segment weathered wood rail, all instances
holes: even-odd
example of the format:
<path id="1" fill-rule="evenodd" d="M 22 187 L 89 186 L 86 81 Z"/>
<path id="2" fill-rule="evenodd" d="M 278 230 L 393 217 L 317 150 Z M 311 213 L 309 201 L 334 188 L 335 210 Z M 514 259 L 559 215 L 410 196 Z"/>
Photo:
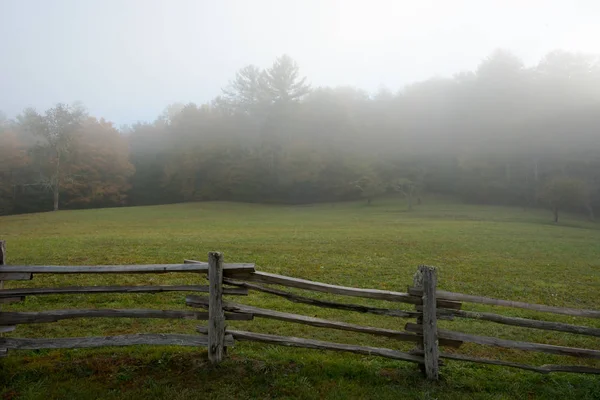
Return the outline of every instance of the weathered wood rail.
<path id="1" fill-rule="evenodd" d="M 207 297 L 189 293 L 185 298 L 186 305 L 207 310 L 203 311 L 140 309 L 78 309 L 20 312 L 0 311 L 0 357 L 6 356 L 9 350 L 49 349 L 141 345 L 173 345 L 207 347 L 210 362 L 216 364 L 222 361 L 228 347 L 233 346 L 235 340 L 259 342 L 286 346 L 374 355 L 418 364 L 429 379 L 438 379 L 443 359 L 479 363 L 524 369 L 540 373 L 565 372 L 600 374 L 600 369 L 581 365 L 549 365 L 535 366 L 499 360 L 486 359 L 454 353 L 465 342 L 491 346 L 583 358 L 600 359 L 600 350 L 518 341 L 470 334 L 437 328 L 438 320 L 471 319 L 521 327 L 600 337 L 600 329 L 588 326 L 505 316 L 493 313 L 462 310 L 463 302 L 510 307 L 587 318 L 600 318 L 600 311 L 548 306 L 442 291 L 437 289 L 437 273 L 434 267 L 420 266 L 407 293 L 392 291 L 341 286 L 257 271 L 253 264 L 225 264 L 222 253 L 210 252 L 207 263 L 185 259 L 183 264 L 92 266 L 42 266 L 6 265 L 6 245 L 0 240 L 0 304 L 23 302 L 29 296 L 110 293 L 160 293 L 173 292 L 208 293 Z M 145 334 L 93 337 L 53 338 L 23 338 L 2 336 L 23 324 L 48 323 L 75 318 L 145 318 L 207 320 L 209 325 L 196 327 L 199 334 Z M 38 274 L 137 274 L 142 273 L 188 273 L 207 274 L 209 285 L 103 286 L 76 286 L 45 288 L 3 288 L 3 281 L 31 280 Z M 417 347 L 410 352 L 374 347 L 329 342 L 305 338 L 282 336 L 228 329 L 224 321 L 251 320 L 256 317 L 331 329 L 361 333 L 414 343 Z M 327 308 L 401 318 L 416 318 L 416 323 L 408 322 L 399 330 L 360 325 L 256 307 L 223 300 L 224 295 L 248 296 L 250 290 L 277 296 L 292 302 Z M 367 306 L 312 298 L 276 288 L 271 285 L 351 297 L 357 297 L 409 304 L 415 308 L 411 311 Z M 443 352 L 440 347 L 453 348 L 453 352 Z"/>
<path id="2" fill-rule="evenodd" d="M 203 292 L 211 294 L 211 285 L 167 285 L 145 286 L 77 286 L 42 288 L 16 288 L 4 289 L 4 281 L 15 281 L 30 280 L 39 274 L 126 274 L 201 273 L 211 275 L 212 263 L 186 262 L 179 264 L 88 266 L 42 266 L 6 265 L 6 243 L 0 240 L 0 304 L 23 302 L 28 296 L 108 293 L 154 293 L 177 292 Z M 206 337 L 195 335 L 167 334 L 137 334 L 113 336 L 62 338 L 26 338 L 0 337 L 0 357 L 6 356 L 9 350 L 78 348 L 110 346 L 153 345 L 209 346 L 209 341 Z M 18 325 L 29 324 L 50 323 L 68 319 L 85 318 L 141 318 L 210 320 L 211 312 L 200 312 L 183 310 L 129 309 L 69 309 L 32 312 L 10 312 L 0 310 L 0 334 L 15 331 Z M 255 271 L 254 264 L 221 264 L 221 280 L 225 277 L 238 279 L 247 277 Z M 221 311 L 223 320 L 251 320 L 254 315 L 240 312 L 233 313 Z M 219 295 L 248 295 L 248 289 L 236 287 L 223 287 Z M 233 346 L 233 336 L 223 334 L 220 339 L 222 346 Z"/>

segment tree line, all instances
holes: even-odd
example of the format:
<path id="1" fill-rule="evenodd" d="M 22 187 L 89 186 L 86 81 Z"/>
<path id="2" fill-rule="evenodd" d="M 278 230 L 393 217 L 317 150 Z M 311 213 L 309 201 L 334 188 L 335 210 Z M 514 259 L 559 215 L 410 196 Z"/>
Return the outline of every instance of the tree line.
<path id="1" fill-rule="evenodd" d="M 362 199 L 369 203 L 390 192 L 404 196 L 408 209 L 419 203 L 422 192 L 454 195 L 472 203 L 519 205 L 525 207 L 549 207 L 558 221 L 559 211 L 568 210 L 593 215 L 600 205 L 600 63 L 597 57 L 560 51 L 549 52 L 537 65 L 526 67 L 520 59 L 505 50 L 496 50 L 473 71 L 462 72 L 448 78 L 438 77 L 408 85 L 395 94 L 383 88 L 373 95 L 354 87 L 311 87 L 294 60 L 284 54 L 265 70 L 253 65 L 241 68 L 217 98 L 207 104 L 171 104 L 153 123 L 139 123 L 117 130 L 111 123 L 88 115 L 82 107 L 59 104 L 43 113 L 28 108 L 14 120 L 0 119 L 0 212 L 5 214 L 76 208 L 161 204 L 191 201 L 220 200 L 255 202 L 300 203 Z"/>

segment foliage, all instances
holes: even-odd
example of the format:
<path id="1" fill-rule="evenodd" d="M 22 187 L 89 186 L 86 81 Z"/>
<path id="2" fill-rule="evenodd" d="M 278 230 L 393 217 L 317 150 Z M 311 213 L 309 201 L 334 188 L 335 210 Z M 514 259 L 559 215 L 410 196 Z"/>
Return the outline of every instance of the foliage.
<path id="1" fill-rule="evenodd" d="M 126 139 L 119 134 L 112 124 L 103 120 L 98 121 L 94 118 L 88 118 L 82 125 L 76 146 L 72 169 L 74 177 L 65 187 L 68 199 L 64 204 L 79 207 L 83 206 L 124 205 L 126 200 L 126 193 L 130 187 L 129 178 L 134 174 L 134 169 L 129 160 L 129 153 Z"/>
<path id="2" fill-rule="evenodd" d="M 58 210 L 60 204 L 73 207 L 90 206 L 123 205 L 126 197 L 126 192 L 130 186 L 129 179 L 134 170 L 129 160 L 129 151 L 127 143 L 117 130 L 108 122 L 88 117 L 82 108 L 58 104 L 54 108 L 47 110 L 44 116 L 32 109 L 26 110 L 19 118 L 17 128 L 26 133 L 42 139 L 29 147 L 29 162 L 21 167 L 27 176 L 14 184 L 20 187 L 36 187 L 34 194 L 47 189 L 53 193 L 53 210 Z"/>
<path id="3" fill-rule="evenodd" d="M 375 173 L 371 173 L 363 176 L 361 178 L 354 182 L 355 187 L 360 191 L 362 197 L 366 198 L 369 205 L 375 197 L 380 196 L 386 192 L 386 185 Z"/>
<path id="4" fill-rule="evenodd" d="M 558 175 L 584 182 L 590 194 L 586 205 L 566 207 L 592 216 L 600 207 L 600 113 L 600 65 L 597 58 L 561 51 L 546 54 L 537 65 L 527 66 L 507 50 L 496 50 L 473 71 L 412 83 L 395 93 L 383 88 L 373 95 L 352 87 L 310 87 L 295 60 L 284 54 L 266 68 L 250 65 L 240 69 L 218 98 L 205 105 L 175 103 L 167 106 L 154 122 L 136 124 L 120 135 L 100 121 L 76 131 L 72 126 L 86 124 L 76 108 L 58 105 L 42 115 L 27 110 L 16 126 L 8 121 L 19 147 L 28 149 L 27 163 L 10 162 L 14 183 L 3 184 L 17 189 L 1 191 L 4 213 L 47 210 L 52 201 L 44 186 L 61 193 L 61 207 L 92 207 L 116 205 L 142 205 L 207 200 L 223 200 L 271 203 L 306 203 L 375 198 L 394 191 L 406 197 L 407 207 L 411 209 L 421 194 L 430 193 L 458 196 L 467 203 L 517 205 L 527 208 L 542 205 L 543 183 Z M 84 189 L 86 178 L 94 182 L 95 188 Z M 98 157 L 86 155 L 97 147 Z"/>
<path id="5" fill-rule="evenodd" d="M 62 104 L 58 104 L 53 108 L 47 110 L 44 116 L 31 109 L 27 109 L 19 118 L 22 129 L 42 138 L 43 142 L 38 144 L 34 150 L 36 154 L 34 160 L 38 165 L 40 174 L 37 184 L 53 192 L 54 201 L 54 211 L 58 211 L 60 194 L 64 187 L 73 181 L 74 154 L 75 142 L 85 115 L 84 111 L 79 108 L 75 108 Z"/>
<path id="6" fill-rule="evenodd" d="M 14 211 L 15 203 L 15 188 L 19 181 L 19 173 L 27 162 L 27 158 L 25 152 L 24 147 L 18 140 L 15 134 L 7 124 L 0 124 L 0 215 L 5 214 L 9 214 Z"/>

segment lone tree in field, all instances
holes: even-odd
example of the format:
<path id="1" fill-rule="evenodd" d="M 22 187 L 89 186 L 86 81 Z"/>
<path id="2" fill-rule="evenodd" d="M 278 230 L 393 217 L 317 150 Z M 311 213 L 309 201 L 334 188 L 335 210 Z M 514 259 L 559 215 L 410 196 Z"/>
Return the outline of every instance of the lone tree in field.
<path id="1" fill-rule="evenodd" d="M 559 218 L 559 211 L 570 208 L 572 209 L 585 207 L 588 205 L 589 195 L 586 183 L 580 179 L 565 177 L 554 177 L 547 181 L 540 191 L 539 196 L 541 201 L 551 207 L 554 215 L 554 222 L 558 224 Z"/>
<path id="2" fill-rule="evenodd" d="M 367 200 L 367 205 L 371 205 L 373 199 L 378 196 L 384 194 L 386 190 L 386 186 L 377 175 L 373 174 L 368 174 L 363 176 L 359 179 L 352 183 L 356 189 L 358 189 L 361 194 L 361 196 Z"/>
<path id="3" fill-rule="evenodd" d="M 35 149 L 39 156 L 40 164 L 40 178 L 36 184 L 47 188 L 53 193 L 54 211 L 58 211 L 60 193 L 65 183 L 70 180 L 69 161 L 74 145 L 75 137 L 79 131 L 86 114 L 83 109 L 62 104 L 57 104 L 54 108 L 48 109 L 43 116 L 33 109 L 28 109 L 19 118 L 20 123 L 23 128 L 33 134 L 44 139 Z"/>
<path id="4" fill-rule="evenodd" d="M 401 178 L 393 186 L 394 190 L 402 194 L 406 198 L 408 210 L 411 211 L 413 206 L 415 196 L 417 195 L 420 188 L 419 184 L 417 181 L 406 178 Z"/>

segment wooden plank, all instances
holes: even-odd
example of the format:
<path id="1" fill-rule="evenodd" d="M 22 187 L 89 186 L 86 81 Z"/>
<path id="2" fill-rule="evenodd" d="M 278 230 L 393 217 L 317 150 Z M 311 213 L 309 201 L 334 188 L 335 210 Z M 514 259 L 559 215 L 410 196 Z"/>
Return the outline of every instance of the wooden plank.
<path id="1" fill-rule="evenodd" d="M 574 373 L 595 374 L 600 374 L 600 369 L 584 366 L 579 366 L 557 365 L 543 365 L 540 367 L 551 372 L 570 372 Z"/>
<path id="2" fill-rule="evenodd" d="M 6 242 L 0 239 L 0 268 L 6 265 Z M 0 327 L 0 337 L 4 337 L 3 333 L 10 332 L 12 328 L 8 326 L 6 327 Z M 0 357 L 5 357 L 8 349 L 3 348 L 0 348 Z M 4 283 L 1 277 L 0 280 L 0 294 L 4 289 Z M 1 303 L 11 303 L 10 297 L 7 301 L 0 301 L 0 315 L 2 308 Z M 14 327 L 13 328 L 14 331 Z"/>
<path id="3" fill-rule="evenodd" d="M 7 349 L 3 348 L 0 348 L 0 358 L 8 356 L 7 355 Z"/>
<path id="4" fill-rule="evenodd" d="M 0 268 L 5 265 L 6 244 L 4 240 L 0 240 Z M 4 283 L 1 277 L 0 280 L 0 293 L 3 291 L 4 287 Z M 2 308 L 0 305 L 0 306 L 0 313 Z M 4 302 L 0 301 L 0 304 L 3 303 Z"/>
<path id="5" fill-rule="evenodd" d="M 437 328 L 436 299 L 436 294 L 437 278 L 435 269 L 427 266 L 420 266 L 419 269 L 422 273 L 423 281 L 423 321 L 422 325 L 423 331 L 423 340 L 424 362 L 426 374 L 427 378 L 431 380 L 439 380 L 439 354 Z"/>
<path id="6" fill-rule="evenodd" d="M 0 333 L 6 333 L 14 331 L 16 328 L 17 327 L 13 325 L 11 326 L 0 326 Z"/>
<path id="7" fill-rule="evenodd" d="M 476 335 L 438 329 L 438 338 L 457 340 L 484 345 L 488 345 L 505 348 L 511 348 L 528 351 L 537 351 L 546 353 L 578 357 L 600 359 L 600 350 L 595 350 L 560 346 L 536 343 L 516 341 Z M 420 332 L 422 327 L 416 324 L 408 323 L 405 329 L 410 332 Z"/>
<path id="8" fill-rule="evenodd" d="M 438 310 L 445 313 L 459 317 L 473 319 L 483 320 L 508 325 L 532 328 L 546 330 L 558 331 L 584 335 L 600 337 L 600 329 L 557 322 L 542 321 L 516 317 L 508 317 L 492 313 L 476 312 L 457 310 Z"/>
<path id="9" fill-rule="evenodd" d="M 422 337 L 418 335 L 401 331 L 392 330 L 388 329 L 364 326 L 336 321 L 277 311 L 224 301 L 223 306 L 224 311 L 247 313 L 258 317 L 308 325 L 317 327 L 356 332 L 388 337 L 403 341 L 418 342 L 422 342 Z M 187 296 L 186 303 L 191 306 L 200 307 L 207 307 L 209 298 L 196 296 Z M 462 344 L 461 342 L 444 340 L 442 344 L 457 348 Z"/>
<path id="10" fill-rule="evenodd" d="M 231 330 L 227 329 L 226 333 L 231 335 L 234 339 L 239 340 L 254 341 L 284 346 L 326 350 L 343 351 L 366 355 L 375 355 L 393 359 L 419 363 L 423 363 L 423 357 L 393 350 L 389 349 L 336 343 L 316 340 L 256 333 L 251 332 Z M 206 328 L 198 326 L 198 330 L 201 334 L 206 332 Z"/>
<path id="11" fill-rule="evenodd" d="M 34 276 L 30 273 L 16 273 L 0 272 L 0 280 L 4 281 L 23 280 L 31 280 Z M 2 270 L 7 267 L 0 267 L 0 271 L 3 271 Z"/>
<path id="12" fill-rule="evenodd" d="M 11 325 L 54 322 L 67 319 L 88 318 L 149 318 L 172 319 L 209 320 L 209 313 L 205 312 L 198 312 L 179 310 L 132 309 L 68 309 L 66 310 L 56 310 L 36 312 L 4 312 L 0 313 L 0 325 Z M 253 315 L 240 313 L 231 313 L 226 315 L 226 319 L 237 320 L 251 320 Z"/>
<path id="13" fill-rule="evenodd" d="M 440 353 L 440 358 L 448 359 L 452 360 L 496 365 L 522 369 L 536 372 L 546 374 L 553 372 L 568 372 L 594 374 L 600 374 L 600 369 L 584 366 L 545 365 L 543 365 L 538 367 L 529 365 L 505 361 L 474 357 L 456 354 L 444 353 Z M 417 351 L 415 354 L 419 354 Z"/>
<path id="14" fill-rule="evenodd" d="M 413 296 L 406 293 L 372 289 L 354 288 L 328 284 L 280 275 L 257 271 L 251 274 L 247 280 L 270 284 L 275 284 L 302 289 L 341 295 L 360 297 L 414 304 L 421 304 L 422 300 L 418 297 Z M 460 303 L 444 301 L 442 304 L 437 304 L 441 307 L 450 308 L 460 307 Z"/>
<path id="15" fill-rule="evenodd" d="M 0 304 L 7 304 L 20 302 L 24 300 L 26 298 L 22 296 L 18 296 L 20 297 L 0 297 Z M 0 291 L 1 294 L 3 292 L 1 291 Z"/>
<path id="16" fill-rule="evenodd" d="M 0 272 L 5 273 L 28 273 L 32 274 L 41 273 L 73 274 L 86 273 L 159 273 L 182 272 L 195 272 L 208 273 L 208 263 L 194 263 L 192 264 L 164 264 L 142 265 L 105 265 L 83 266 L 28 266 L 18 265 L 4 266 L 0 268 Z M 228 276 L 234 276 L 239 273 L 243 274 L 255 272 L 254 264 L 223 264 L 224 274 Z"/>
<path id="17" fill-rule="evenodd" d="M 223 273 L 223 257 L 222 253 L 216 252 L 209 252 L 208 256 L 209 264 L 209 269 L 208 273 L 209 281 L 209 300 L 208 307 L 209 311 L 208 354 L 209 361 L 213 364 L 217 364 L 222 361 L 224 351 L 225 321 L 223 307 L 222 293 Z"/>
<path id="18" fill-rule="evenodd" d="M 0 268 L 1 268 L 6 265 L 6 242 L 2 240 L 0 240 Z M 0 289 L 1 291 L 4 287 L 4 283 L 1 277 L 0 278 Z"/>
<path id="19" fill-rule="evenodd" d="M 0 338 L 0 346 L 9 349 L 33 350 L 40 349 L 84 348 L 89 348 L 110 346 L 151 345 L 169 345 L 192 346 L 207 346 L 208 342 L 207 337 L 198 335 L 166 334 L 136 334 L 132 335 L 109 336 L 99 337 L 88 337 L 37 339 L 27 338 Z M 232 336 L 230 336 L 225 338 L 226 343 L 230 346 L 234 344 Z"/>
<path id="20" fill-rule="evenodd" d="M 293 302 L 311 305 L 320 307 L 374 314 L 395 317 L 408 318 L 415 317 L 422 314 L 422 312 L 407 311 L 391 309 L 378 308 L 359 305 L 341 303 L 315 299 L 298 295 L 288 292 L 268 287 L 226 278 L 224 278 L 224 283 L 239 287 L 271 294 L 281 297 Z"/>
<path id="21" fill-rule="evenodd" d="M 151 293 L 174 292 L 184 291 L 187 292 L 203 292 L 208 293 L 209 289 L 208 286 L 194 285 L 181 285 L 177 286 L 76 286 L 52 288 L 25 288 L 7 289 L 0 292 L 0 302 L 2 302 L 2 298 L 7 297 L 21 296 L 42 295 L 67 294 L 75 294 L 79 293 L 84 294 L 107 293 Z M 234 295 L 248 295 L 248 290 L 244 288 L 223 288 L 223 294 Z"/>
<path id="22" fill-rule="evenodd" d="M 240 279 L 242 278 L 246 278 L 256 271 L 253 269 L 254 270 L 247 269 L 249 270 L 229 271 L 224 274 L 225 277 L 236 278 Z M 208 264 L 203 262 L 195 260 L 188 259 L 184 259 L 184 264 Z M 224 264 L 224 266 L 231 265 L 229 264 Z M 254 267 L 254 264 L 250 264 L 253 265 Z"/>
<path id="23" fill-rule="evenodd" d="M 600 318 L 600 311 L 598 310 L 575 309 L 571 308 L 559 307 L 527 303 L 516 301 L 504 300 L 480 296 L 477 296 L 438 290 L 436 293 L 438 298 L 455 301 L 461 301 L 482 304 L 518 308 L 551 313 L 581 317 L 596 318 Z M 414 295 L 419 295 L 422 291 L 417 288 L 409 288 L 409 294 Z M 439 306 L 445 308 L 447 307 Z"/>

